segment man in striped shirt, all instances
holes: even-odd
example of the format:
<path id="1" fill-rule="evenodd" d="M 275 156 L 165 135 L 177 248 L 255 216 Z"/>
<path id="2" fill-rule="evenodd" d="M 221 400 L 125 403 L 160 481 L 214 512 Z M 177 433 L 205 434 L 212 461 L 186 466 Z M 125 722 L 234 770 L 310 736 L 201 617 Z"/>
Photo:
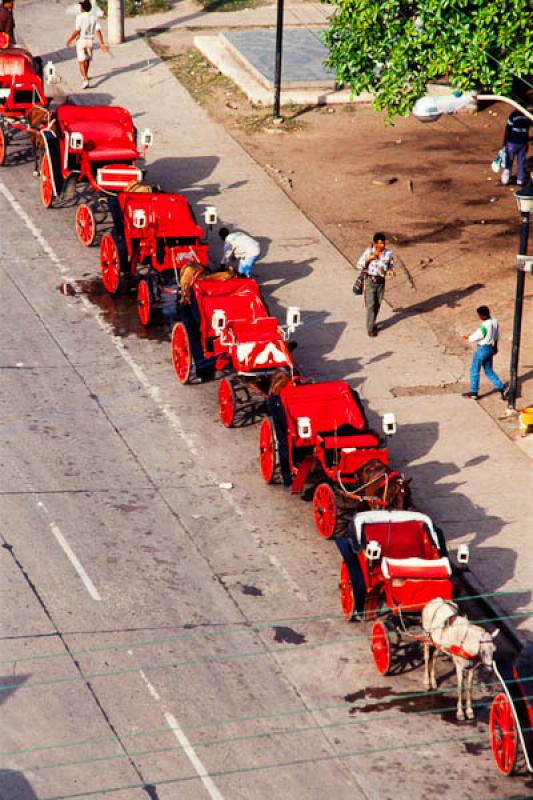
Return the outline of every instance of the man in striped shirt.
<path id="1" fill-rule="evenodd" d="M 493 370 L 492 363 L 493 357 L 497 352 L 499 334 L 498 321 L 491 315 L 488 306 L 479 306 L 476 311 L 482 323 L 477 330 L 469 336 L 463 336 L 464 339 L 476 344 L 476 348 L 473 355 L 470 372 L 470 391 L 463 396 L 478 400 L 479 378 L 482 367 L 487 377 L 500 393 L 503 400 L 506 400 L 506 387 Z"/>

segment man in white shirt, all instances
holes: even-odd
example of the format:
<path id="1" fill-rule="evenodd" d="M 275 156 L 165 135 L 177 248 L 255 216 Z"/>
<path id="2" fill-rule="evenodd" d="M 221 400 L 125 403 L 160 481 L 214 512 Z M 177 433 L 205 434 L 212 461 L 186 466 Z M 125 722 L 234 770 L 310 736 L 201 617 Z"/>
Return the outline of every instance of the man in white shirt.
<path id="1" fill-rule="evenodd" d="M 478 329 L 468 336 L 462 338 L 476 344 L 476 348 L 473 355 L 470 372 L 470 391 L 463 396 L 478 400 L 479 378 L 482 366 L 487 377 L 500 393 L 503 400 L 507 400 L 506 387 L 493 370 L 492 365 L 493 357 L 497 352 L 497 347 L 499 335 L 499 329 L 497 320 L 491 316 L 489 308 L 485 306 L 479 306 L 476 311 L 482 323 Z"/>
<path id="2" fill-rule="evenodd" d="M 366 309 L 366 321 L 368 335 L 372 337 L 377 336 L 377 326 L 376 321 L 385 292 L 385 281 L 387 277 L 394 275 L 394 258 L 391 250 L 386 248 L 386 239 L 384 233 L 379 232 L 374 234 L 372 245 L 365 250 L 357 262 L 356 267 L 364 273 L 364 297 Z"/>
<path id="3" fill-rule="evenodd" d="M 89 81 L 88 70 L 93 54 L 93 49 L 95 38 L 98 38 L 101 47 L 104 52 L 107 52 L 107 47 L 105 43 L 99 22 L 98 23 L 99 10 L 95 4 L 94 8 L 89 0 L 82 0 L 80 3 L 80 12 L 76 17 L 75 30 L 66 42 L 67 48 L 76 40 L 77 59 L 78 59 L 82 81 L 82 87 L 85 89 L 89 87 Z"/>
<path id="4" fill-rule="evenodd" d="M 221 266 L 229 266 L 231 261 L 237 261 L 237 272 L 242 276 L 250 278 L 252 275 L 252 270 L 255 263 L 260 254 L 260 246 L 257 241 L 247 234 L 241 231 L 236 231 L 230 234 L 228 229 L 224 227 L 219 230 L 219 237 L 224 241 L 224 251 Z"/>

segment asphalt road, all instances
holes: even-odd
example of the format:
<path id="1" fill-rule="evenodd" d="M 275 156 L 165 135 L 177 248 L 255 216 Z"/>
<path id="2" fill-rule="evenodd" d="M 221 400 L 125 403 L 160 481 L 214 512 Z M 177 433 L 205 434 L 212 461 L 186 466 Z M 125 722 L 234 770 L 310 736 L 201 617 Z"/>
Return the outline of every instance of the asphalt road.
<path id="1" fill-rule="evenodd" d="M 2 768 L 0 798 L 47 799 L 68 797 L 153 798 L 351 798 L 410 800 L 414 798 L 507 798 L 511 785 L 495 773 L 488 744 L 486 704 L 479 709 L 477 723 L 456 724 L 453 711 L 455 679 L 443 664 L 445 694 L 423 696 L 422 671 L 415 653 L 400 674 L 380 679 L 371 664 L 366 627 L 348 625 L 340 618 L 336 587 L 339 558 L 334 544 L 319 540 L 313 528 L 310 505 L 262 483 L 257 460 L 257 427 L 227 431 L 216 419 L 216 384 L 182 387 L 176 382 L 170 361 L 168 322 L 147 335 L 137 323 L 133 296 L 115 301 L 101 293 L 96 249 L 84 251 L 74 238 L 72 208 L 43 210 L 29 164 L 19 163 L 0 172 L 1 412 L 1 636 Z M 528 784 L 519 778 L 512 781 L 512 795 L 526 792 Z M 475 702 L 488 703 L 491 691 L 481 686 Z"/>

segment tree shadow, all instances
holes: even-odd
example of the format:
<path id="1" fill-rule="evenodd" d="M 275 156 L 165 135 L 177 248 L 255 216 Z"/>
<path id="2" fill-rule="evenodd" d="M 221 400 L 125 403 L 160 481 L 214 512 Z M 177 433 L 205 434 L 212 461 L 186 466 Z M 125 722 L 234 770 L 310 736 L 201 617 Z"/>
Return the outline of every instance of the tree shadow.
<path id="1" fill-rule="evenodd" d="M 201 201 L 206 197 L 211 198 L 221 193 L 220 183 L 204 183 L 213 172 L 220 160 L 217 156 L 199 156 L 197 157 L 189 157 L 161 158 L 147 164 L 147 177 L 149 182 L 159 184 L 164 191 L 184 194 L 188 198 L 192 205 Z"/>
<path id="2" fill-rule="evenodd" d="M 4 703 L 7 699 L 31 677 L 30 674 L 21 674 L 17 675 L 12 675 L 0 676 L 0 704 Z"/>
<path id="3" fill-rule="evenodd" d="M 475 283 L 462 289 L 456 289 L 435 295 L 425 300 L 422 300 L 404 308 L 392 308 L 395 315 L 379 323 L 380 330 L 384 330 L 408 318 L 431 312 L 437 308 L 444 307 L 451 309 L 458 307 L 463 299 L 471 295 L 485 287 L 485 283 Z"/>
<path id="4" fill-rule="evenodd" d="M 8 769 L 2 769 L 0 773 L 1 793 L 1 797 L 6 799 L 11 798 L 18 800 L 38 800 L 38 796 L 34 791 L 31 784 L 21 771 Z"/>

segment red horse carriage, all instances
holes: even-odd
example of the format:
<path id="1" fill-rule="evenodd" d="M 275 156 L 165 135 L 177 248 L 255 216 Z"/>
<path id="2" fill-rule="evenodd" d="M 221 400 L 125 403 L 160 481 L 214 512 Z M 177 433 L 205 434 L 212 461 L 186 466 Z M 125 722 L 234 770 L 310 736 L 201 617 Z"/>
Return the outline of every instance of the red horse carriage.
<path id="1" fill-rule="evenodd" d="M 78 239 L 85 246 L 91 245 L 95 240 L 97 221 L 102 222 L 108 216 L 107 198 L 115 195 L 134 182 L 142 182 L 142 173 L 137 163 L 153 140 L 149 130 L 144 131 L 141 138 L 142 152 L 137 149 L 136 132 L 129 112 L 124 108 L 113 106 L 86 106 L 64 105 L 58 108 L 54 117 L 54 125 L 42 132 L 44 150 L 40 170 L 40 186 L 43 205 L 47 208 L 51 206 L 55 198 L 68 196 L 80 184 L 85 184 L 102 198 L 79 204 L 77 208 L 75 222 Z"/>
<path id="2" fill-rule="evenodd" d="M 32 108 L 37 106 L 45 110 L 49 103 L 44 91 L 43 84 L 38 63 L 29 52 L 21 48 L 12 48 L 0 49 L 0 166 L 5 164 L 8 146 L 17 131 L 29 133 L 32 127 L 28 119 L 28 115 Z"/>
<path id="3" fill-rule="evenodd" d="M 490 709 L 489 725 L 492 753 L 498 769 L 505 775 L 510 775 L 515 771 L 520 750 L 523 754 L 527 770 L 533 773 L 533 645 L 529 644 L 523 649 L 513 664 L 497 661 L 493 665 L 494 671 L 501 683 L 501 691 L 495 696 Z"/>
<path id="4" fill-rule="evenodd" d="M 189 289 L 189 301 L 179 306 L 180 320 L 175 326 L 172 335 L 172 358 L 178 381 L 188 384 L 194 376 L 202 380 L 212 377 L 216 370 L 231 371 L 232 375 L 221 380 L 219 392 L 219 416 L 225 427 L 231 427 L 250 415 L 254 416 L 259 407 L 263 408 L 274 378 L 282 371 L 291 377 L 294 373 L 294 365 L 287 339 L 299 323 L 299 310 L 290 308 L 287 315 L 287 329 L 283 330 L 276 319 L 269 315 L 256 282 L 252 279 L 236 276 L 217 281 L 218 273 L 203 277 L 200 273 Z"/>
<path id="5" fill-rule="evenodd" d="M 377 433 L 369 428 L 359 397 L 345 381 L 310 383 L 290 381 L 275 395 L 271 395 L 268 402 L 270 416 L 262 422 L 259 435 L 260 467 L 264 479 L 268 484 L 280 480 L 295 493 L 303 491 L 307 482 L 311 482 L 315 526 L 322 537 L 329 538 L 341 534 L 355 511 L 371 507 L 409 507 L 410 493 L 408 483 L 402 475 L 389 467 L 388 449 Z M 394 415 L 384 415 L 384 432 L 390 435 L 395 431 Z"/>
<path id="6" fill-rule="evenodd" d="M 113 230 L 102 237 L 100 248 L 100 261 L 103 283 L 108 292 L 115 294 L 119 291 L 122 277 L 126 275 L 139 278 L 137 293 L 139 319 L 144 326 L 149 324 L 153 308 L 165 294 L 179 295 L 179 274 L 182 264 L 194 263 L 204 267 L 208 264 L 208 248 L 204 240 L 204 231 L 198 226 L 191 206 L 183 195 L 156 192 L 125 192 L 109 201 L 114 223 Z"/>

